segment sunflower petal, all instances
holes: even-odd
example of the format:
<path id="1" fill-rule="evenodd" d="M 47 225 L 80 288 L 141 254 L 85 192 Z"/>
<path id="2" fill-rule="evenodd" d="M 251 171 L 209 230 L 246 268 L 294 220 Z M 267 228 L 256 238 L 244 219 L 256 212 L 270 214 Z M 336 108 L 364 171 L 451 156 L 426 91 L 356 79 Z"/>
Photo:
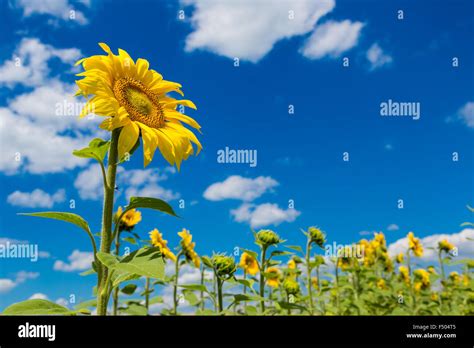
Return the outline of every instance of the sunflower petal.
<path id="1" fill-rule="evenodd" d="M 133 148 L 137 141 L 139 136 L 139 127 L 133 122 L 131 122 L 123 128 L 120 133 L 118 143 L 118 154 L 120 161 L 124 156 L 124 155 L 130 151 Z"/>
<path id="2" fill-rule="evenodd" d="M 154 131 L 149 127 L 142 123 L 136 122 L 139 126 L 141 130 L 143 145 L 144 167 L 147 167 L 152 160 L 155 152 L 158 145 L 158 138 Z"/>

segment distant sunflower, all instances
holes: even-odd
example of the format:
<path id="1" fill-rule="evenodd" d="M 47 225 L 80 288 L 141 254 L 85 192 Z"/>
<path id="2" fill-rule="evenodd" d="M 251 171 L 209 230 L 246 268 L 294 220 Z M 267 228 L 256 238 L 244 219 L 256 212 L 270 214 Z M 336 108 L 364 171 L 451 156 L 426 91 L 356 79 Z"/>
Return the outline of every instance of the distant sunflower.
<path id="1" fill-rule="evenodd" d="M 253 256 L 248 253 L 244 252 L 245 253 L 242 253 L 239 265 L 245 272 L 251 275 L 256 275 L 259 271 L 259 266 L 257 261 Z"/>
<path id="2" fill-rule="evenodd" d="M 413 254 L 417 257 L 421 257 L 423 254 L 423 247 L 420 241 L 420 239 L 415 237 L 413 233 L 414 232 L 409 232 L 408 236 L 407 234 L 409 245 L 409 249 L 413 251 Z"/>
<path id="3" fill-rule="evenodd" d="M 172 251 L 171 251 L 167 245 L 167 240 L 164 240 L 162 234 L 156 229 L 155 229 L 149 233 L 152 245 L 159 248 L 163 256 L 164 257 L 171 260 L 172 261 L 176 261 L 176 257 Z"/>
<path id="4" fill-rule="evenodd" d="M 132 150 L 141 136 L 143 144 L 144 163 L 145 167 L 151 162 L 157 147 L 168 162 L 180 168 L 180 163 L 194 153 L 193 142 L 197 147 L 197 154 L 202 149 L 201 144 L 194 134 L 183 123 L 199 130 L 200 126 L 194 119 L 177 111 L 177 104 L 196 109 L 194 103 L 189 100 L 177 100 L 167 95 L 171 92 L 176 92 L 183 95 L 180 84 L 164 80 L 162 76 L 154 70 L 149 69 L 149 61 L 140 58 L 135 62 L 126 51 L 119 49 L 116 56 L 105 43 L 98 43 L 108 55 L 96 55 L 81 59 L 75 65 L 82 64 L 85 71 L 77 75 L 85 77 L 75 82 L 79 88 L 77 95 L 81 95 L 87 98 L 92 95 L 80 114 L 81 118 L 91 112 L 101 116 L 110 116 L 101 123 L 100 128 L 110 131 L 122 127 L 118 141 L 118 154 L 120 159 Z"/>
<path id="5" fill-rule="evenodd" d="M 180 244 L 183 252 L 187 260 L 192 262 L 195 266 L 197 268 L 199 268 L 200 264 L 200 259 L 198 255 L 195 251 L 195 244 L 192 240 L 192 236 L 189 231 L 183 228 L 182 232 L 178 232 L 178 234 L 181 238 Z"/>
<path id="6" fill-rule="evenodd" d="M 268 267 L 266 271 L 267 275 L 267 279 L 266 283 L 271 287 L 275 288 L 279 286 L 280 282 L 280 278 L 281 274 L 280 270 L 276 267 Z"/>
<path id="7" fill-rule="evenodd" d="M 121 206 L 120 206 L 115 214 L 115 221 L 120 224 L 120 229 L 129 231 L 131 230 L 140 222 L 142 218 L 141 216 L 141 212 L 135 209 L 131 209 L 127 211 L 126 212 L 118 222 L 118 220 L 122 214 L 123 211 Z"/>

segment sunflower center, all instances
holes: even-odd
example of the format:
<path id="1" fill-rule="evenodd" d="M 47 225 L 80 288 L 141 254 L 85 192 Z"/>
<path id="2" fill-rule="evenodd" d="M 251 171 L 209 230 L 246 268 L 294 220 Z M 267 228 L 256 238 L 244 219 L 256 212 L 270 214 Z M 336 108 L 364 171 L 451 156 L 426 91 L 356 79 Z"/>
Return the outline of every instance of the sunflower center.
<path id="1" fill-rule="evenodd" d="M 132 120 L 140 122 L 152 128 L 159 128 L 163 126 L 164 122 L 164 117 L 162 108 L 156 95 L 151 91 L 141 82 L 129 77 L 124 77 L 114 82 L 113 91 L 115 96 L 120 105 L 124 107 Z"/>

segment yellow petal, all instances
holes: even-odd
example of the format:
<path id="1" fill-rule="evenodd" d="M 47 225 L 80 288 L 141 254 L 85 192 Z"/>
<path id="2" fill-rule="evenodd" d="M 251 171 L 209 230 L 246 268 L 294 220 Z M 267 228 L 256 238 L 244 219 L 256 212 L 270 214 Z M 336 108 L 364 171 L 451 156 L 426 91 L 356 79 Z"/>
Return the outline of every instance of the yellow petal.
<path id="1" fill-rule="evenodd" d="M 194 103 L 190 100 L 187 100 L 184 99 L 180 100 L 176 100 L 168 102 L 165 103 L 165 107 L 169 107 L 175 109 L 177 105 L 182 105 L 197 110 L 197 108 Z"/>
<path id="2" fill-rule="evenodd" d="M 136 63 L 137 70 L 136 75 L 138 79 L 143 80 L 144 80 L 148 71 L 149 67 L 149 63 L 147 60 L 140 58 L 139 58 Z"/>
<path id="3" fill-rule="evenodd" d="M 198 130 L 200 130 L 201 126 L 192 118 L 177 111 L 169 109 L 164 109 L 166 119 L 167 118 L 178 120 L 185 123 Z"/>
<path id="4" fill-rule="evenodd" d="M 124 127 L 121 131 L 119 136 L 118 147 L 118 152 L 119 160 L 121 160 L 124 156 L 127 153 L 133 148 L 136 143 L 138 139 L 139 133 L 139 128 L 134 122 L 130 122 L 129 124 Z"/>
<path id="5" fill-rule="evenodd" d="M 111 131 L 114 129 L 126 126 L 128 123 L 132 122 L 129 117 L 128 112 L 127 114 L 126 110 L 122 107 L 121 106 L 117 112 L 116 116 L 108 118 L 101 123 L 100 128 L 106 130 Z"/>
<path id="6" fill-rule="evenodd" d="M 141 130 L 143 145 L 144 167 L 147 167 L 152 160 L 155 152 L 158 145 L 158 138 L 154 131 L 149 127 L 142 123 L 136 122 L 139 126 Z"/>

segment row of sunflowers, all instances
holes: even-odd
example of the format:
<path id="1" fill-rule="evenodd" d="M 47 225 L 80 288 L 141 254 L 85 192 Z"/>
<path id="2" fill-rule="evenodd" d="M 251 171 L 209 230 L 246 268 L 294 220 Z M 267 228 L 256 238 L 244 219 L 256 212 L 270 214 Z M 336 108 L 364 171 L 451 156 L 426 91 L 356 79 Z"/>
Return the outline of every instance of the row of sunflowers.
<path id="1" fill-rule="evenodd" d="M 330 255 L 321 253 L 326 243 L 326 235 L 319 228 L 310 227 L 303 232 L 307 237 L 306 247 L 287 245 L 275 231 L 267 230 L 253 231 L 257 250 L 239 250 L 239 255 L 214 254 L 209 256 L 197 255 L 192 235 L 185 229 L 179 232 L 180 244 L 173 249 L 158 230 L 150 231 L 150 239 L 144 243 L 133 230 L 141 220 L 140 209 L 149 209 L 176 216 L 172 207 L 161 199 L 150 197 L 131 197 L 125 207 L 114 211 L 117 169 L 142 143 L 144 166 L 150 165 L 157 148 L 167 162 L 178 167 L 194 152 L 199 153 L 202 147 L 196 136 L 187 126 L 200 130 L 200 125 L 191 117 L 184 115 L 184 107 L 197 109 L 192 101 L 172 98 L 171 93 L 183 95 L 180 84 L 166 80 L 157 72 L 149 68 L 149 61 L 140 58 L 134 61 L 126 51 L 119 49 L 117 56 L 106 44 L 100 43 L 106 55 L 96 55 L 82 59 L 78 63 L 85 69 L 79 75 L 77 95 L 88 99 L 81 116 L 91 113 L 105 118 L 99 127 L 111 132 L 110 140 L 93 139 L 87 147 L 73 152 L 75 156 L 97 161 L 100 166 L 104 190 L 101 233 L 93 233 L 85 218 L 70 212 L 39 212 L 26 215 L 63 221 L 82 229 L 88 236 L 94 257 L 91 269 L 82 275 L 94 275 L 97 281 L 93 291 L 95 298 L 69 309 L 47 300 L 35 299 L 12 304 L 2 314 L 16 315 L 35 314 L 46 315 L 109 314 L 146 315 L 159 307 L 159 313 L 167 315 L 190 313 L 209 315 L 424 315 L 474 314 L 474 283 L 471 275 L 474 259 L 453 260 L 457 248 L 445 239 L 437 247 L 439 263 L 425 268 L 415 268 L 416 260 L 423 256 L 423 246 L 413 233 L 409 233 L 405 252 L 393 258 L 388 253 L 385 237 L 382 233 L 375 234 L 372 240 L 362 240 L 352 246 L 343 247 Z M 200 283 L 190 284 L 180 282 L 180 273 L 185 265 L 200 270 Z M 172 288 L 172 300 L 166 301 L 159 288 Z M 121 254 L 123 243 L 139 246 L 135 251 Z M 144 280 L 146 286 L 137 299 L 138 284 Z M 175 266 L 173 274 L 166 274 L 166 264 Z M 448 266 L 459 270 L 445 274 Z"/>

